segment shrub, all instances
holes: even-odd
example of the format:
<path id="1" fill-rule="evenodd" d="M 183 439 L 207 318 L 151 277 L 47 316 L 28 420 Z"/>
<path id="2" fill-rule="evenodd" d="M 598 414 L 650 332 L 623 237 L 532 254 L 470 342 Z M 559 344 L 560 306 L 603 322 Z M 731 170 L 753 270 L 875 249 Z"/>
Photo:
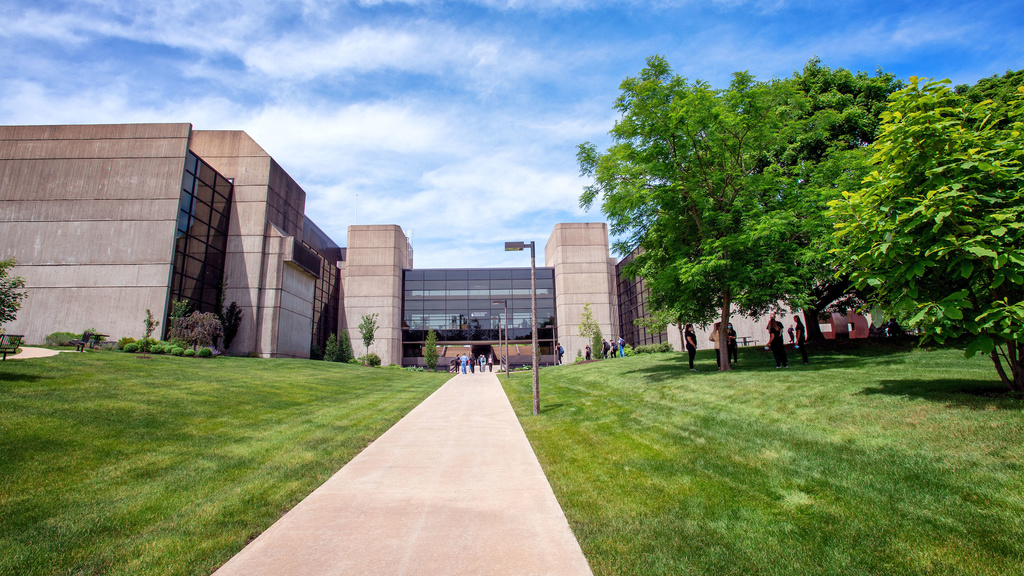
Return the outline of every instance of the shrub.
<path id="1" fill-rule="evenodd" d="M 199 350 L 197 354 L 200 357 L 205 358 L 209 358 L 213 356 L 213 351 L 208 347 L 204 347 Z"/>
<path id="2" fill-rule="evenodd" d="M 117 347 L 119 350 L 123 350 L 125 346 L 130 343 L 137 342 L 134 338 L 126 336 L 118 340 Z"/>
<path id="3" fill-rule="evenodd" d="M 338 341 L 340 348 L 340 362 L 347 362 L 354 359 L 354 352 L 352 348 L 350 338 L 347 330 L 343 330 L 338 336 Z"/>
<path id="4" fill-rule="evenodd" d="M 140 352 L 146 353 L 151 352 L 154 346 L 158 344 L 158 341 L 152 338 L 145 338 L 136 342 L 138 344 Z"/>
<path id="5" fill-rule="evenodd" d="M 125 353 L 137 353 L 139 350 L 139 345 L 134 342 L 125 345 L 123 349 Z"/>
<path id="6" fill-rule="evenodd" d="M 323 360 L 325 359 L 323 351 L 316 344 L 312 344 L 310 350 L 310 360 Z"/>
<path id="7" fill-rule="evenodd" d="M 194 357 L 197 355 L 196 351 L 190 348 L 183 351 L 183 356 L 188 357 Z"/>
<path id="8" fill-rule="evenodd" d="M 173 337 L 182 339 L 191 347 L 201 346 L 210 347 L 222 333 L 222 324 L 216 315 L 211 313 L 194 312 L 190 315 L 180 318 L 175 318 L 173 326 Z"/>
<path id="9" fill-rule="evenodd" d="M 673 351 L 671 343 L 665 342 L 664 343 L 639 346 L 634 350 L 635 354 L 647 354 L 671 352 Z"/>
<path id="10" fill-rule="evenodd" d="M 165 352 L 165 347 L 160 344 L 156 344 L 151 347 L 150 352 L 153 354 L 164 354 Z"/>
<path id="11" fill-rule="evenodd" d="M 358 365 L 360 364 L 360 360 L 354 358 L 347 360 L 348 365 L 349 364 Z"/>
<path id="12" fill-rule="evenodd" d="M 171 350 L 171 354 L 175 356 L 181 356 L 184 354 L 185 350 L 184 348 L 175 346 Z"/>
<path id="13" fill-rule="evenodd" d="M 70 341 L 78 339 L 78 335 L 70 332 L 54 332 L 45 337 L 45 342 L 47 346 L 66 346 L 70 345 Z"/>
<path id="14" fill-rule="evenodd" d="M 627 344 L 624 347 L 624 356 L 627 357 L 631 357 L 635 355 L 636 353 L 632 347 L 631 345 Z"/>
<path id="15" fill-rule="evenodd" d="M 323 360 L 330 362 L 338 362 L 342 361 L 341 358 L 340 348 L 338 340 L 335 334 L 331 333 L 326 341 L 323 356 Z"/>
<path id="16" fill-rule="evenodd" d="M 372 366 L 376 367 L 381 365 L 381 360 L 379 356 L 375 353 L 370 353 L 366 355 L 359 358 L 360 363 L 365 366 Z"/>
<path id="17" fill-rule="evenodd" d="M 228 307 L 220 316 L 220 320 L 222 324 L 224 343 L 224 349 L 227 350 L 230 346 L 237 333 L 241 323 L 242 317 L 242 309 L 238 306 L 236 302 L 232 301 Z"/>

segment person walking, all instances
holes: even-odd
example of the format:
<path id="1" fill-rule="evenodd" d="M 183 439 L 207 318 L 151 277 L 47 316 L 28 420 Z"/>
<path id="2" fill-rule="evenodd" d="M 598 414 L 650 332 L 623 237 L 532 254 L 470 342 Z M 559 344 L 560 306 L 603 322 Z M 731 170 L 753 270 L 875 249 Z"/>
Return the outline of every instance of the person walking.
<path id="1" fill-rule="evenodd" d="M 803 363 L 805 365 L 809 364 L 806 348 L 806 329 L 799 315 L 794 315 L 796 343 L 796 348 L 800 351 Z"/>
<path id="2" fill-rule="evenodd" d="M 489 354 L 487 358 L 487 362 L 488 372 L 493 372 L 493 352 Z"/>
<path id="3" fill-rule="evenodd" d="M 586 361 L 590 361 L 592 352 L 590 343 L 585 346 L 585 359 Z"/>
<path id="4" fill-rule="evenodd" d="M 709 335 L 708 339 L 714 343 L 716 358 L 716 363 L 720 371 L 722 366 L 721 359 L 721 351 L 719 337 L 719 330 L 721 323 L 717 321 L 714 325 L 713 329 Z"/>
<path id="5" fill-rule="evenodd" d="M 466 355 L 462 354 L 460 358 L 461 368 L 462 374 L 466 374 L 467 372 L 467 367 L 468 359 Z"/>
<path id="6" fill-rule="evenodd" d="M 468 360 L 468 366 L 471 374 L 475 374 L 476 360 L 476 359 L 470 356 L 467 360 Z"/>
<path id="7" fill-rule="evenodd" d="M 606 339 L 603 339 L 602 348 L 602 353 L 603 359 L 607 359 L 608 357 L 609 351 L 610 349 L 610 345 Z"/>
<path id="8" fill-rule="evenodd" d="M 728 334 L 727 357 L 732 364 L 738 364 L 738 352 L 737 335 L 731 323 L 728 324 Z"/>
<path id="9" fill-rule="evenodd" d="M 783 336 L 783 327 L 782 323 L 776 320 L 774 313 L 770 315 L 768 326 L 769 336 L 768 344 L 776 363 L 776 368 L 788 368 L 788 359 L 785 350 Z"/>
<path id="10" fill-rule="evenodd" d="M 694 361 L 696 353 L 696 335 L 692 324 L 687 324 L 685 327 L 684 339 L 685 343 L 685 347 L 688 353 L 689 365 L 691 371 L 697 372 L 694 366 Z"/>
<path id="11" fill-rule="evenodd" d="M 480 372 L 483 373 L 486 365 L 486 358 L 484 354 L 481 354 L 479 357 L 480 368 Z"/>
<path id="12" fill-rule="evenodd" d="M 795 340 L 795 333 L 794 326 L 791 325 L 788 329 L 788 333 L 790 342 L 790 344 L 794 344 Z"/>
<path id="13" fill-rule="evenodd" d="M 620 336 L 618 340 L 618 344 L 619 356 L 620 358 L 624 357 L 624 351 L 625 343 L 624 339 Z"/>
<path id="14" fill-rule="evenodd" d="M 560 343 L 556 342 L 557 364 L 563 364 L 563 360 L 564 350 Z"/>

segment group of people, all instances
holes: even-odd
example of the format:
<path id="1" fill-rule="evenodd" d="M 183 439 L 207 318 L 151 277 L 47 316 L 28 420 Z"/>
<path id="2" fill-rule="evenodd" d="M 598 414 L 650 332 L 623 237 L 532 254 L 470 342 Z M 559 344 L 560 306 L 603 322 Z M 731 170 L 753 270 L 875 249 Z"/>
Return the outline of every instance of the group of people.
<path id="1" fill-rule="evenodd" d="M 772 352 L 777 368 L 788 368 L 788 361 L 783 334 L 784 327 L 772 312 L 766 327 L 769 333 L 769 338 L 767 348 Z M 794 325 L 789 328 L 791 341 L 800 352 L 804 364 L 809 364 L 806 348 L 806 329 L 799 315 L 793 315 Z M 688 353 L 689 367 L 692 371 L 697 372 L 694 363 L 697 347 L 697 336 L 692 324 L 686 324 L 684 332 L 684 345 Z M 732 324 L 728 323 L 727 340 L 724 347 L 726 357 L 725 361 L 731 364 L 738 364 L 738 351 L 737 336 Z M 715 344 L 717 366 L 721 369 L 723 345 L 720 341 L 720 334 L 721 322 L 714 324 L 708 339 Z"/>
<path id="2" fill-rule="evenodd" d="M 621 337 L 610 343 L 607 339 L 603 339 L 602 348 L 599 353 L 603 359 L 616 356 L 621 357 L 625 357 L 625 340 Z M 585 347 L 585 352 L 584 359 L 587 361 L 594 359 L 594 352 L 589 342 Z"/>
<path id="3" fill-rule="evenodd" d="M 458 359 L 462 374 L 467 374 L 467 367 L 470 373 L 475 373 L 477 366 L 482 374 L 484 371 L 493 372 L 493 368 L 494 358 L 493 353 L 486 355 L 482 354 L 477 358 L 473 358 L 464 354 Z"/>

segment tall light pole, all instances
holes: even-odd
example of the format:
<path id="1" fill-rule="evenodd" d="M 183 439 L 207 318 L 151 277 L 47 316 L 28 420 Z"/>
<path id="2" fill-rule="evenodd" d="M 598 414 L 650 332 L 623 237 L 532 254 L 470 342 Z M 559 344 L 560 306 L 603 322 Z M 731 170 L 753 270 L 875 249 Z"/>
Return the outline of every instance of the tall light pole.
<path id="1" fill-rule="evenodd" d="M 523 251 L 527 245 L 531 251 L 531 312 L 532 334 L 532 365 L 533 387 L 533 414 L 538 415 L 540 410 L 538 354 L 537 311 L 536 286 L 535 247 L 535 242 L 532 241 L 528 243 L 524 242 L 505 242 L 505 251 Z"/>
<path id="2" fill-rule="evenodd" d="M 503 300 L 499 301 L 493 301 L 492 304 L 502 304 L 504 307 L 504 350 L 503 361 L 506 373 L 506 378 L 510 377 L 509 376 L 508 347 L 508 323 L 507 300 Z M 501 330 L 500 325 L 498 330 Z"/>

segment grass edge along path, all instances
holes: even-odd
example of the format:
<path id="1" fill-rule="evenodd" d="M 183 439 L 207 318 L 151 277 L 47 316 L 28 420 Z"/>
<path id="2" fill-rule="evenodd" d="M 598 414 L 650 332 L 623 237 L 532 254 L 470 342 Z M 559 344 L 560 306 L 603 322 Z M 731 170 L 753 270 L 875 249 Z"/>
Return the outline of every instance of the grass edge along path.
<path id="1" fill-rule="evenodd" d="M 742 349 L 738 371 L 718 374 L 711 353 L 699 353 L 697 374 L 689 372 L 684 354 L 659 354 L 542 370 L 542 414 L 531 416 L 529 375 L 501 381 L 596 576 L 673 574 L 858 575 L 1010 575 L 1024 572 L 1024 400 L 1006 395 L 986 358 L 965 359 L 958 350 L 894 352 L 878 347 L 812 357 L 812 365 L 776 370 L 768 353 L 754 348 Z"/>
<path id="2" fill-rule="evenodd" d="M 202 359 L 161 356 L 145 359 L 117 352 L 94 352 L 4 363 L 0 368 L 0 552 L 0 575 L 86 574 L 135 575 L 209 575 L 446 381 L 450 376 L 300 360 L 230 358 Z"/>

